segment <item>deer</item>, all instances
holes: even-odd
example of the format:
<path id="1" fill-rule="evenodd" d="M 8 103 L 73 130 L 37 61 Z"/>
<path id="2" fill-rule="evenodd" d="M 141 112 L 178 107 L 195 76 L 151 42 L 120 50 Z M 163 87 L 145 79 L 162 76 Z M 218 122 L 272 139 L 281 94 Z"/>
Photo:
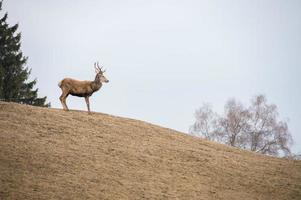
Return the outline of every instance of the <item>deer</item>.
<path id="1" fill-rule="evenodd" d="M 93 93 L 97 91 L 101 88 L 103 83 L 108 83 L 109 81 L 104 75 L 105 70 L 103 70 L 103 65 L 100 69 L 99 64 L 98 62 L 93 64 L 95 65 L 94 66 L 96 75 L 94 81 L 83 81 L 77 80 L 70 78 L 65 78 L 59 82 L 58 86 L 61 88 L 62 92 L 61 96 L 59 98 L 63 107 L 64 110 L 67 111 L 69 110 L 66 103 L 66 98 L 70 95 L 80 97 L 84 97 L 87 105 L 88 113 L 91 114 L 90 109 L 89 97 L 91 97 Z"/>

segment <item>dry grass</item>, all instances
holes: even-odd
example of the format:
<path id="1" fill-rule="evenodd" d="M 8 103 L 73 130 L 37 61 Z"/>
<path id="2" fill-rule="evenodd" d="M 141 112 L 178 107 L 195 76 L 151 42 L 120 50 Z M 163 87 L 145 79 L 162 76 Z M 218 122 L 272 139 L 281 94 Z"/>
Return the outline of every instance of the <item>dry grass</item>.
<path id="1" fill-rule="evenodd" d="M 85 112 L 75 111 L 65 112 L 61 110 L 34 107 L 10 103 L 0 102 L 0 199 L 137 199 L 274 199 L 301 199 L 301 162 L 264 156 L 214 143 L 193 137 L 171 130 L 140 121 L 96 113 L 89 115 Z"/>

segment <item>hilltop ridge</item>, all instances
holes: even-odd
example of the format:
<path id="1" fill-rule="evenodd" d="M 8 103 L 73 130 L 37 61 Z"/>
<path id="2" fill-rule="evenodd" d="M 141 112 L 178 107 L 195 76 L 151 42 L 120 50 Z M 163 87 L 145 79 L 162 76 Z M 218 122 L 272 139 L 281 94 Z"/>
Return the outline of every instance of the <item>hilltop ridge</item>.
<path id="1" fill-rule="evenodd" d="M 44 108 L 5 102 L 0 102 L 0 199 L 166 199 L 247 199 L 301 199 L 301 162 L 261 155 L 194 137 L 172 130 L 141 121 L 98 113 L 90 115 L 82 111 L 72 111 L 66 112 L 60 109 Z"/>

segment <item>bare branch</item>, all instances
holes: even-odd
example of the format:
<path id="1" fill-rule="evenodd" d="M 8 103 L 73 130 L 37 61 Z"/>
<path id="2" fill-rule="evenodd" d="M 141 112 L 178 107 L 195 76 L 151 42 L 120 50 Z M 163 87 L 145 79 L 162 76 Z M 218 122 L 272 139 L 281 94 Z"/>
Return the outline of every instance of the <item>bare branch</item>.
<path id="1" fill-rule="evenodd" d="M 213 112 L 210 107 L 203 106 L 201 109 L 197 110 L 195 115 L 196 119 L 193 129 L 194 134 L 199 134 L 207 139 L 221 142 L 229 145 L 251 150 L 252 151 L 264 154 L 277 155 L 281 152 L 287 155 L 291 154 L 289 147 L 292 143 L 292 138 L 287 126 L 286 122 L 280 121 L 278 118 L 277 106 L 273 104 L 268 104 L 264 95 L 257 95 L 251 102 L 251 104 L 247 109 L 239 102 L 234 99 L 229 99 L 225 105 L 224 116 L 219 117 L 216 113 L 213 121 L 212 116 Z"/>

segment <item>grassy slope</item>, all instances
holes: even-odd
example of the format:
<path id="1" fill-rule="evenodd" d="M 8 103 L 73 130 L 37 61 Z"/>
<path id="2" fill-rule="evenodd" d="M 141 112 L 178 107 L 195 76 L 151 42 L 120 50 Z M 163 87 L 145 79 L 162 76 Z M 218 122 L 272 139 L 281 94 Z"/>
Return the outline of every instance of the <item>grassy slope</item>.
<path id="1" fill-rule="evenodd" d="M 171 130 L 140 121 L 96 113 L 89 115 L 85 112 L 75 111 L 66 112 L 56 109 L 39 108 L 11 103 L 0 102 L 0 199 L 232 199 L 301 199 L 301 162 L 282 159 L 259 155 L 196 138 Z"/>

